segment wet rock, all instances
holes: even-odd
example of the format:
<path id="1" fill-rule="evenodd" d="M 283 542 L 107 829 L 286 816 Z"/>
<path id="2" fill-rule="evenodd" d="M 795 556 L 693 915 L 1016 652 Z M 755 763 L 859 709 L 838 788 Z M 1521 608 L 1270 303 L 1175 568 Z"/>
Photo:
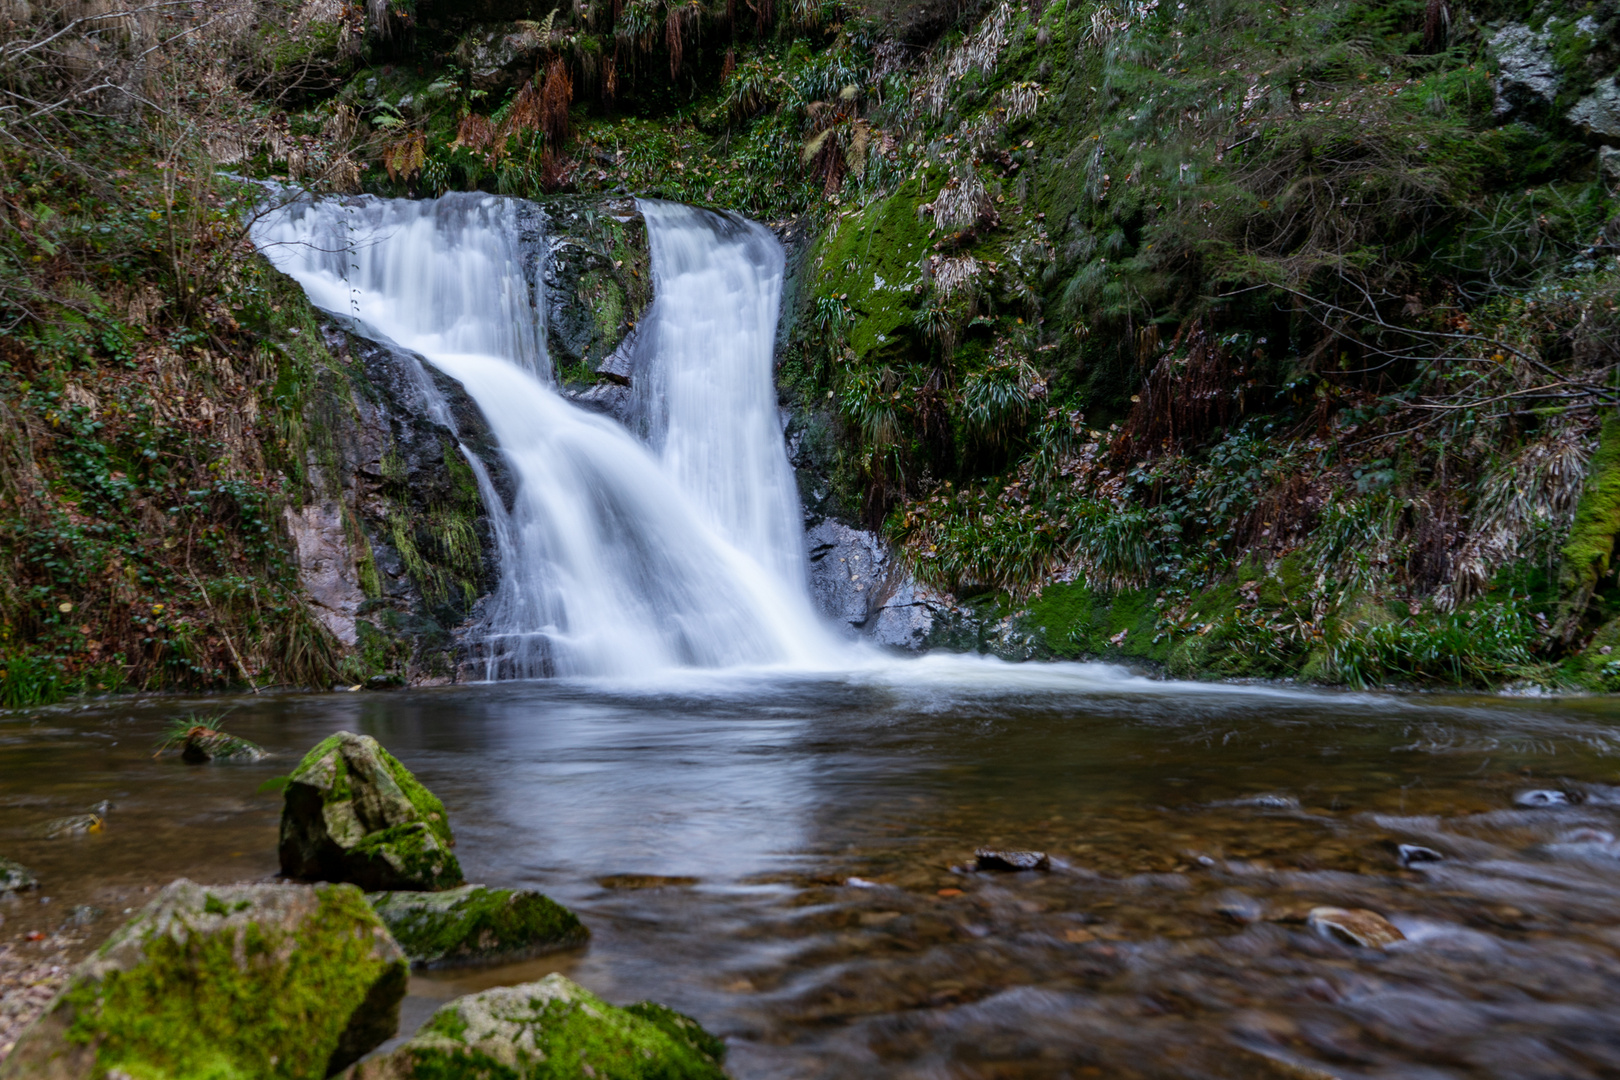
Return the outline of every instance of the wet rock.
<path id="1" fill-rule="evenodd" d="M 641 1078 L 663 1080 L 724 1080 L 720 1062 L 725 1046 L 688 1017 L 652 1002 L 616 1008 L 557 973 L 535 983 L 494 989 L 460 998 L 439 1009 L 414 1037 L 394 1051 L 367 1060 L 345 1074 L 346 1080 L 426 1080 L 443 1077 L 499 1076 L 511 1080 L 550 1078 Z"/>
<path id="2" fill-rule="evenodd" d="M 1547 807 L 1568 805 L 1580 801 L 1574 795 L 1563 791 L 1548 789 L 1538 789 L 1516 793 L 1513 798 L 1515 804 L 1522 807 Z"/>
<path id="3" fill-rule="evenodd" d="M 1443 861 L 1444 856 L 1435 850 L 1419 845 L 1402 843 L 1397 846 L 1397 860 L 1402 867 L 1407 867 L 1428 863 L 1435 863 Z"/>
<path id="4" fill-rule="evenodd" d="M 168 886 L 75 969 L 63 994 L 21 1037 L 0 1070 L 4 1080 L 109 1077 L 321 1077 L 347 1066 L 394 1033 L 409 974 L 404 956 L 358 890 L 348 885 L 253 884 L 205 887 L 181 878 Z"/>
<path id="5" fill-rule="evenodd" d="M 1612 193 L 1620 194 L 1620 148 L 1605 146 L 1599 149 L 1598 158 L 1600 174 Z"/>
<path id="6" fill-rule="evenodd" d="M 1259 899 L 1236 890 L 1223 890 L 1212 899 L 1212 909 L 1218 914 L 1235 923 L 1246 925 L 1262 921 L 1266 911 L 1265 904 Z"/>
<path id="7" fill-rule="evenodd" d="M 911 650 L 921 649 L 933 628 L 935 612 L 944 601 L 922 586 L 893 558 L 886 542 L 875 533 L 851 527 L 829 518 L 812 526 L 806 535 L 812 597 L 821 614 L 880 644 Z"/>
<path id="8" fill-rule="evenodd" d="M 360 573 L 345 522 L 344 506 L 335 501 L 307 504 L 296 510 L 290 506 L 283 508 L 285 523 L 292 541 L 299 578 L 312 613 L 339 642 L 347 646 L 355 646 L 358 636 L 356 617 L 366 598 L 359 577 Z"/>
<path id="9" fill-rule="evenodd" d="M 114 805 L 109 801 L 102 801 L 85 813 L 51 820 L 37 827 L 34 831 L 37 836 L 47 839 L 59 839 L 72 836 L 99 833 L 105 830 L 107 815 Z"/>
<path id="10" fill-rule="evenodd" d="M 980 871 L 1014 872 L 1025 871 L 1050 871 L 1049 856 L 1045 852 L 1010 850 L 979 849 L 975 851 L 976 863 L 975 868 Z"/>
<path id="11" fill-rule="evenodd" d="M 35 875 L 19 863 L 0 856 L 0 894 L 35 888 L 39 885 Z"/>
<path id="12" fill-rule="evenodd" d="M 283 874 L 293 878 L 352 881 L 368 891 L 398 890 L 435 891 L 462 885 L 461 867 L 450 849 L 454 842 L 443 804 L 373 738 L 342 731 L 322 741 L 307 754 L 287 784 L 280 833 L 280 858 Z"/>
<path id="13" fill-rule="evenodd" d="M 1593 92 L 1581 98 L 1566 114 L 1568 121 L 1590 135 L 1611 140 L 1620 140 L 1620 78 L 1612 78 L 1599 84 Z"/>
<path id="14" fill-rule="evenodd" d="M 533 72 L 547 39 L 541 34 L 541 24 L 528 20 L 518 20 L 504 24 L 481 24 L 470 27 L 457 45 L 454 55 L 458 64 L 467 70 L 474 88 L 486 91 L 503 90 L 516 85 Z"/>
<path id="15" fill-rule="evenodd" d="M 1365 948 L 1383 948 L 1405 939 L 1404 935 L 1381 915 L 1367 909 L 1350 909 L 1323 906 L 1310 909 L 1306 924 L 1320 936 L 1329 940 L 1342 940 Z"/>
<path id="16" fill-rule="evenodd" d="M 536 891 L 492 889 L 482 885 L 467 885 L 442 892 L 386 892 L 370 894 L 367 899 L 415 966 L 432 966 L 516 961 L 583 944 L 590 934 L 573 913 Z"/>
<path id="17" fill-rule="evenodd" d="M 203 726 L 195 726 L 186 732 L 181 751 L 181 759 L 189 763 L 200 764 L 215 761 L 228 761 L 249 762 L 261 760 L 267 755 L 261 748 L 245 739 L 214 729 Z"/>
<path id="18" fill-rule="evenodd" d="M 1550 35 L 1534 31 L 1524 24 L 1514 23 L 1506 26 L 1490 39 L 1490 46 L 1497 59 L 1498 72 L 1496 81 L 1494 112 L 1499 119 L 1507 119 L 1519 114 L 1534 114 L 1550 107 L 1556 98 L 1560 85 L 1557 69 L 1550 50 Z"/>

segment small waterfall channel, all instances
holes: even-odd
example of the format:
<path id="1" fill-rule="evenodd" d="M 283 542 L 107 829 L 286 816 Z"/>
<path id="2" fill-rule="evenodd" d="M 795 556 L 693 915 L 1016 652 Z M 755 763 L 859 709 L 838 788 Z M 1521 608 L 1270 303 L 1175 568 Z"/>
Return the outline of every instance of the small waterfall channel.
<path id="1" fill-rule="evenodd" d="M 778 419 L 771 367 L 784 264 L 781 246 L 758 224 L 670 203 L 641 202 L 650 238 L 655 300 L 637 343 L 636 396 L 645 440 L 559 394 L 545 347 L 535 208 L 519 201 L 473 193 L 422 201 L 364 198 L 294 202 L 259 219 L 252 238 L 276 266 L 299 282 L 315 305 L 350 321 L 369 337 L 412 351 L 460 382 L 482 411 L 517 479 L 516 497 L 507 511 L 473 458 L 496 529 L 502 577 L 479 634 L 488 679 L 562 675 L 624 677 L 679 667 L 830 667 L 848 650 L 822 625 L 807 596 L 800 511 Z"/>

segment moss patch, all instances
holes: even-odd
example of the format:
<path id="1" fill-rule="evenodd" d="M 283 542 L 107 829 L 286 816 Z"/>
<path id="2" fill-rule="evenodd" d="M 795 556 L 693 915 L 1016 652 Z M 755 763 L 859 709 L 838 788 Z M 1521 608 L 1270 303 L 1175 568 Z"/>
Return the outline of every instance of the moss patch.
<path id="1" fill-rule="evenodd" d="M 425 965 L 511 961 L 583 944 L 590 933 L 572 912 L 539 893 L 469 885 L 443 892 L 387 892 L 367 897 L 414 964 Z"/>
<path id="2" fill-rule="evenodd" d="M 855 214 L 836 218 L 812 255 L 813 297 L 840 297 L 855 312 L 848 343 L 864 361 L 882 355 L 902 355 L 913 338 L 912 317 L 923 295 L 924 276 L 921 266 L 931 251 L 928 222 L 918 213 L 923 181 L 914 178 L 893 194 Z"/>
<path id="3" fill-rule="evenodd" d="M 115 1069 L 137 1080 L 220 1080 L 321 1077 L 348 1064 L 393 1033 L 407 978 L 405 959 L 357 888 L 345 885 L 253 885 L 206 888 L 183 879 L 171 885 L 84 963 L 50 1014 L 23 1037 L 8 1065 L 7 1076 L 39 1075 L 46 1061 L 75 1061 L 84 1068 L 61 1075 L 100 1075 Z"/>
<path id="4" fill-rule="evenodd" d="M 561 975 L 553 974 L 539 982 L 487 991 L 461 998 L 440 1009 L 414 1038 L 393 1053 L 369 1060 L 353 1070 L 352 1080 L 446 1080 L 469 1077 L 491 1080 L 578 1080 L 607 1077 L 617 1080 L 723 1080 L 718 1053 L 724 1046 L 688 1017 L 649 1002 L 626 1009 L 612 1006 Z"/>

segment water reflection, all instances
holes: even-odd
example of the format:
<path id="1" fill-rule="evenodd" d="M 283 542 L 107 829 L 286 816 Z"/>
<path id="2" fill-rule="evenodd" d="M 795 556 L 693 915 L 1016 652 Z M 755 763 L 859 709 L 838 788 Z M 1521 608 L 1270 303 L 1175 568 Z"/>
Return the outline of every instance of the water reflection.
<path id="1" fill-rule="evenodd" d="M 197 768 L 150 756 L 165 718 L 187 708 L 175 702 L 49 713 L 0 723 L 0 851 L 37 869 L 47 888 L 0 905 L 6 936 L 56 926 L 77 908 L 89 939 L 173 875 L 220 881 L 273 874 L 277 797 L 256 790 L 323 734 L 346 727 L 378 736 L 447 802 L 470 879 L 538 887 L 577 909 L 596 935 L 588 951 L 541 961 L 612 999 L 663 998 L 730 1038 L 733 1073 L 742 1077 L 946 1076 L 1604 1076 L 1619 1070 L 1620 887 L 1620 722 L 1613 703 L 1334 695 L 1141 683 L 1115 671 L 948 669 L 831 677 L 697 676 L 675 688 L 554 683 L 239 701 L 228 725 L 279 755 L 261 764 Z M 1384 952 L 1317 936 L 1304 919 L 1322 904 L 1382 912 L 1407 938 Z M 446 996 L 544 973 L 530 966 L 433 974 L 415 980 L 415 1016 Z M 979 845 L 1038 848 L 1054 856 L 1051 874 L 962 874 Z M 107 798 L 115 802 L 106 833 L 46 842 L 29 828 Z M 1516 804 L 1530 790 L 1562 793 L 1563 803 Z M 1402 865 L 1402 843 L 1435 856 Z"/>

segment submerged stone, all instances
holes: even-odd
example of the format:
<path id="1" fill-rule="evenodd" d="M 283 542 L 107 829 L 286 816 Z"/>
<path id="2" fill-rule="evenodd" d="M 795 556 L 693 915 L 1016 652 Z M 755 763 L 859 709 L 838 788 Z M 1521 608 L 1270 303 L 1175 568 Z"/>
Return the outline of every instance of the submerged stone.
<path id="1" fill-rule="evenodd" d="M 205 726 L 196 726 L 187 731 L 181 749 L 181 759 L 189 763 L 200 764 L 216 761 L 231 761 L 250 762 L 260 760 L 267 755 L 261 748 L 245 739 Z"/>
<path id="2" fill-rule="evenodd" d="M 724 1080 L 720 1062 L 725 1046 L 688 1017 L 660 1005 L 646 1002 L 619 1009 L 557 973 L 535 983 L 493 989 L 458 999 L 439 1009 L 412 1039 L 390 1053 L 369 1059 L 346 1073 L 346 1080 L 424 1080 L 455 1077 L 529 1080 Z"/>
<path id="3" fill-rule="evenodd" d="M 203 886 L 182 878 L 170 884 L 78 967 L 47 1013 L 28 1029 L 0 1068 L 3 1080 L 126 1077 L 198 1080 L 323 1077 L 344 1068 L 394 1033 L 409 974 L 404 956 L 359 890 L 349 885 L 262 884 Z"/>
<path id="4" fill-rule="evenodd" d="M 34 874 L 20 864 L 0 856 L 0 894 L 37 887 L 38 881 Z"/>
<path id="5" fill-rule="evenodd" d="M 373 738 L 343 731 L 322 741 L 308 753 L 288 780 L 281 823 L 280 858 L 283 874 L 294 878 L 351 881 L 368 890 L 444 890 L 462 884 L 461 867 L 450 849 L 454 842 L 443 804 Z"/>
<path id="6" fill-rule="evenodd" d="M 536 891 L 492 889 L 482 885 L 468 885 L 442 892 L 380 892 L 367 897 L 413 964 L 423 966 L 515 961 L 582 944 L 589 939 L 589 931 L 572 912 Z"/>
<path id="7" fill-rule="evenodd" d="M 975 853 L 977 870 L 986 871 L 1014 872 L 1019 871 L 1043 871 L 1050 870 L 1050 861 L 1047 853 L 1035 851 L 1007 851 L 987 849 L 978 849 Z"/>
<path id="8" fill-rule="evenodd" d="M 1366 909 L 1345 909 L 1327 906 L 1312 908 L 1307 917 L 1308 926 L 1320 936 L 1329 940 L 1342 940 L 1365 948 L 1383 948 L 1405 939 L 1405 935 L 1380 914 Z"/>
<path id="9" fill-rule="evenodd" d="M 47 839 L 55 839 L 104 832 L 107 815 L 113 804 L 109 801 L 102 801 L 85 813 L 51 820 L 35 828 L 34 835 Z"/>

